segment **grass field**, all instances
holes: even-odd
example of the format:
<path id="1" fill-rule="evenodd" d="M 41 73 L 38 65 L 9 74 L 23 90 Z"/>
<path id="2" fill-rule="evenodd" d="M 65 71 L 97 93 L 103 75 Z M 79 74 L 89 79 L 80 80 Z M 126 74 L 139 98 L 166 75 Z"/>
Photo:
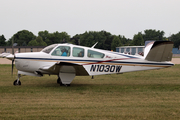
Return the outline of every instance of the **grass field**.
<path id="1" fill-rule="evenodd" d="M 176 65 L 172 67 L 166 69 L 146 71 L 110 75 L 96 76 L 92 80 L 90 76 L 84 77 L 75 77 L 70 87 L 59 86 L 56 82 L 57 76 L 32 77 L 28 76 L 22 77 L 21 80 L 22 86 L 13 86 L 13 82 L 16 78 L 17 71 L 14 71 L 14 75 L 15 76 L 11 77 L 11 65 L 0 65 L 0 119 L 43 119 L 100 119 L 104 120 L 108 119 L 130 119 L 135 120 L 144 119 L 150 120 L 154 119 L 161 120 L 175 120 L 180 119 L 180 65 Z"/>

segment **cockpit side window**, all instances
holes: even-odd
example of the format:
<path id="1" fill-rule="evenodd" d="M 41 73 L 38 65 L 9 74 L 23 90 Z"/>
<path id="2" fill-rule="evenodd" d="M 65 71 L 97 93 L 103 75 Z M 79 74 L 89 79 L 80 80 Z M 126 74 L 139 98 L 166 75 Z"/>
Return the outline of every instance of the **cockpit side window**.
<path id="1" fill-rule="evenodd" d="M 57 45 L 58 44 L 54 44 L 49 46 L 48 46 L 43 49 L 42 52 L 44 52 L 48 54 L 50 53 L 52 49 L 54 49 Z"/>
<path id="2" fill-rule="evenodd" d="M 82 48 L 74 47 L 73 50 L 73 57 L 84 57 L 84 49 Z"/>
<path id="3" fill-rule="evenodd" d="M 63 56 L 67 57 L 70 56 L 70 47 L 68 46 L 60 46 L 58 47 L 53 51 L 51 55 L 56 56 Z"/>
<path id="4" fill-rule="evenodd" d="M 91 50 L 88 50 L 88 54 L 87 54 L 89 58 L 104 58 L 105 54 L 95 51 Z"/>

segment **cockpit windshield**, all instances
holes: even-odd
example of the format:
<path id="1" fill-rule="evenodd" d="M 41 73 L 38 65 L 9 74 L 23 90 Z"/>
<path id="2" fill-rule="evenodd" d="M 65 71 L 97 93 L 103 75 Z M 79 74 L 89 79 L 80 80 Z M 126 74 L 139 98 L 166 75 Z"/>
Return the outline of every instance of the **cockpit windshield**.
<path id="1" fill-rule="evenodd" d="M 48 53 L 49 54 L 53 48 L 54 48 L 59 44 L 54 44 L 49 46 L 48 46 L 43 49 L 42 52 Z"/>

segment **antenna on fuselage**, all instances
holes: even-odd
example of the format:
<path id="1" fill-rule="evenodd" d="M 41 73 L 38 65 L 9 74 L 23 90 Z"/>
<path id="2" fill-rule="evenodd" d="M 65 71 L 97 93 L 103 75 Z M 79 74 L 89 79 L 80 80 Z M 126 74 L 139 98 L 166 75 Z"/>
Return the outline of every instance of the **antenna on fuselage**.
<path id="1" fill-rule="evenodd" d="M 94 48 L 98 42 L 97 42 L 90 48 Z"/>

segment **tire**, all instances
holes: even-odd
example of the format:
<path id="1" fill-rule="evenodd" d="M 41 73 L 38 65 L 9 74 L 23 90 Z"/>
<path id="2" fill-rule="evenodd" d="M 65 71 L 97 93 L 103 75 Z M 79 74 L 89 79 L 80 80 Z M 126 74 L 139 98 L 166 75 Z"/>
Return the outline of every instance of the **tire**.
<path id="1" fill-rule="evenodd" d="M 21 85 L 21 82 L 19 80 L 18 84 L 16 79 L 13 83 L 13 85 L 18 86 L 16 85 Z"/>

